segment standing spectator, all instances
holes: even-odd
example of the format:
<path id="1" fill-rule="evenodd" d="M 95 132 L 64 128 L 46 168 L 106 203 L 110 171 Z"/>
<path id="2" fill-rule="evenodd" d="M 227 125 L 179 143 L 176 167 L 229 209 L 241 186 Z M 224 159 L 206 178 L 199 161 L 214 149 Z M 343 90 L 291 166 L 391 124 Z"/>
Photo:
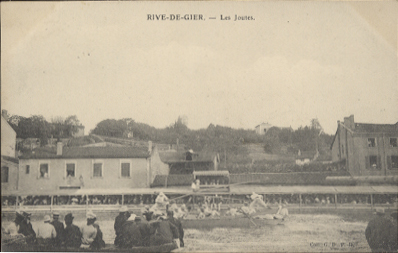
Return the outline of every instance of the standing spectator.
<path id="1" fill-rule="evenodd" d="M 75 249 L 79 248 L 82 242 L 82 235 L 79 228 L 76 225 L 72 224 L 74 218 L 72 214 L 68 213 L 65 217 L 65 222 L 66 226 L 64 232 L 64 246 Z"/>
<path id="2" fill-rule="evenodd" d="M 64 229 L 64 225 L 63 223 L 59 221 L 59 212 L 53 212 L 53 220 L 51 223 L 54 227 L 56 231 L 56 237 L 55 244 L 59 246 L 60 246 L 64 239 L 63 240 Z"/>

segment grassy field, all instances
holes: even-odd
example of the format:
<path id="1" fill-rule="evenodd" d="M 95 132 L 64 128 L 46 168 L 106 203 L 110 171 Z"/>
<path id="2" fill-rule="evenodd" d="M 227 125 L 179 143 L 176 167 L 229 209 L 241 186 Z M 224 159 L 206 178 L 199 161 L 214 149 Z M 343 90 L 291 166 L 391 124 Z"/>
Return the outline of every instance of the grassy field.
<path id="1" fill-rule="evenodd" d="M 220 251 L 227 252 L 352 252 L 370 252 L 370 249 L 365 238 L 364 232 L 368 222 L 372 218 L 373 214 L 371 210 L 331 210 L 327 211 L 311 210 L 307 210 L 301 214 L 293 212 L 290 216 L 288 221 L 283 225 L 271 227 L 263 227 L 248 229 L 231 229 L 215 228 L 209 231 L 190 229 L 185 230 L 185 247 L 184 251 L 189 252 L 207 251 L 208 252 Z M 113 220 L 117 213 L 97 213 L 98 221 L 104 234 L 104 240 L 108 243 L 113 243 L 114 237 Z M 75 214 L 75 224 L 79 225 L 83 224 L 85 220 L 83 212 Z M 43 215 L 33 214 L 32 223 L 36 227 Z M 2 220 L 4 227 L 10 222 L 10 218 Z"/>

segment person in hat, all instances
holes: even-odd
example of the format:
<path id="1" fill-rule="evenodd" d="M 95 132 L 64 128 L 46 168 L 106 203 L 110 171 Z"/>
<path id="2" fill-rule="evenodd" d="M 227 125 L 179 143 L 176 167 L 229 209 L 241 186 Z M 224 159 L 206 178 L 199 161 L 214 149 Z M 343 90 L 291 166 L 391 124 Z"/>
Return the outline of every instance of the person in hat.
<path id="1" fill-rule="evenodd" d="M 390 217 L 385 216 L 384 208 L 376 208 L 376 217 L 369 222 L 367 227 L 365 231 L 365 236 L 367 240 L 369 246 L 373 252 L 385 252 L 390 251 L 394 247 L 393 243 L 394 239 L 392 237 L 391 232 L 395 230 L 395 237 L 397 229 L 396 224 L 394 224 L 393 219 L 390 215 Z"/>
<path id="2" fill-rule="evenodd" d="M 72 214 L 73 213 L 68 213 L 64 218 L 66 226 L 64 230 L 63 243 L 64 246 L 68 248 L 72 248 L 76 249 L 79 248 L 82 242 L 82 235 L 80 230 L 77 226 L 73 224 L 73 220 L 74 218 Z"/>
<path id="3" fill-rule="evenodd" d="M 64 229 L 64 225 L 63 223 L 59 221 L 59 216 L 60 216 L 59 212 L 55 211 L 52 216 L 53 216 L 53 220 L 51 223 L 54 227 L 56 231 L 57 235 L 56 238 L 56 245 L 61 245 L 64 239 L 63 240 Z"/>
<path id="4" fill-rule="evenodd" d="M 146 222 L 147 220 L 148 222 L 152 220 L 153 213 L 150 209 L 149 206 L 144 207 L 141 211 L 142 215 L 146 218 Z"/>
<path id="5" fill-rule="evenodd" d="M 131 215 L 123 225 L 120 231 L 120 240 L 118 245 L 117 246 L 121 248 L 127 248 L 143 246 L 143 240 L 140 229 L 138 225 L 135 221 L 136 216 L 135 214 L 131 214 Z"/>
<path id="6" fill-rule="evenodd" d="M 35 243 L 36 239 L 36 233 L 34 230 L 30 221 L 31 217 L 31 213 L 29 213 L 23 212 L 22 215 L 18 213 L 17 212 L 17 217 L 18 215 L 22 216 L 20 218 L 19 228 L 18 232 L 26 237 L 26 241 L 28 244 L 32 244 Z"/>
<path id="7" fill-rule="evenodd" d="M 120 232 L 123 225 L 128 219 L 130 216 L 130 214 L 127 207 L 125 206 L 124 206 L 119 209 L 119 215 L 115 218 L 114 227 L 115 232 L 116 236 L 114 242 L 115 246 L 118 246 L 120 241 Z"/>
<path id="8" fill-rule="evenodd" d="M 143 246 L 149 246 L 150 233 L 150 229 L 149 222 L 145 221 L 147 220 L 139 216 L 136 216 L 135 218 L 135 222 L 137 225 L 140 231 L 142 239 L 142 242 Z"/>
<path id="9" fill-rule="evenodd" d="M 184 241 L 183 239 L 184 235 L 184 231 L 182 225 L 182 224 L 179 220 L 174 217 L 174 212 L 170 210 L 168 211 L 167 212 L 167 217 L 170 223 L 174 225 L 178 230 L 179 236 L 179 243 L 180 247 L 184 247 Z"/>
<path id="10" fill-rule="evenodd" d="M 56 235 L 56 231 L 54 227 L 50 222 L 51 222 L 51 219 L 49 215 L 45 215 L 44 218 L 43 223 L 39 225 L 36 232 L 36 236 L 38 244 L 47 245 L 53 245 L 57 242 L 55 240 L 57 233 Z"/>
<path id="11" fill-rule="evenodd" d="M 157 196 L 155 200 L 155 205 L 151 208 L 155 210 L 159 210 L 165 208 L 166 208 L 166 207 L 169 203 L 169 201 L 166 195 L 162 192 L 160 192 L 158 196 Z"/>
<path id="12" fill-rule="evenodd" d="M 80 229 L 80 231 L 82 235 L 82 245 L 83 247 L 87 247 L 91 245 L 96 237 L 97 233 L 97 229 L 95 228 L 93 224 L 94 224 L 96 220 L 96 216 L 92 211 L 88 211 L 86 215 L 87 221 L 86 225 L 83 225 Z"/>

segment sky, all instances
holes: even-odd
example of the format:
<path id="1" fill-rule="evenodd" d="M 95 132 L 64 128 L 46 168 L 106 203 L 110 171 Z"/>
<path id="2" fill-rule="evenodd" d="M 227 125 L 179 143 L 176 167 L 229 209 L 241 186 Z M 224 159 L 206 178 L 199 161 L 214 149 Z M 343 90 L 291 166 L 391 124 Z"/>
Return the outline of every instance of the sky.
<path id="1" fill-rule="evenodd" d="M 318 118 L 326 133 L 333 134 L 336 130 L 338 120 L 353 114 L 356 122 L 367 123 L 394 124 L 398 121 L 397 42 L 397 2 L 314 2 L 308 1 L 266 2 L 114 2 L 1 2 L 1 107 L 10 113 L 23 116 L 42 115 L 48 120 L 54 117 L 76 115 L 86 128 L 86 134 L 102 120 L 128 118 L 160 128 L 167 127 L 183 114 L 188 120 L 188 127 L 192 129 L 206 128 L 210 124 L 250 129 L 264 121 L 276 126 L 297 128 L 310 124 L 311 119 Z M 147 14 L 202 14 L 206 20 L 172 21 L 147 21 Z M 254 20 L 237 21 L 220 19 L 220 15 L 234 18 L 235 14 L 252 16 Z M 207 19 L 214 16 L 215 20 Z"/>

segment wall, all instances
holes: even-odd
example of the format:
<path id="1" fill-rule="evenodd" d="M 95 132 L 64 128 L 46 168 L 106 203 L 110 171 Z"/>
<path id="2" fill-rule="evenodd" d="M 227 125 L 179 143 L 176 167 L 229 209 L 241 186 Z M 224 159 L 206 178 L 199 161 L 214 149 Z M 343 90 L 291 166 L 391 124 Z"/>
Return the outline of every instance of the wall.
<path id="1" fill-rule="evenodd" d="M 82 127 L 78 127 L 78 128 L 77 132 L 72 134 L 73 137 L 80 137 L 84 136 L 84 129 L 86 128 Z"/>
<path id="2" fill-rule="evenodd" d="M 4 156 L 15 157 L 16 137 L 16 133 L 4 118 L 1 115 L 1 155 Z"/>
<path id="3" fill-rule="evenodd" d="M 388 164 L 387 157 L 393 155 L 398 155 L 398 147 L 390 147 L 389 142 L 390 137 L 398 138 L 398 134 L 368 133 L 362 134 L 355 134 L 354 136 L 355 150 L 352 159 L 350 159 L 352 169 L 350 168 L 351 175 L 362 176 L 372 175 L 379 176 L 398 175 L 398 170 L 391 170 L 387 169 Z M 365 158 L 372 155 L 380 157 L 380 162 L 381 170 L 375 170 L 369 169 Z M 376 147 L 368 147 L 368 138 L 375 138 L 376 143 Z"/>
<path id="4" fill-rule="evenodd" d="M 8 182 L 6 183 L 1 183 L 1 188 L 2 194 L 4 194 L 10 191 L 18 190 L 18 164 L 10 161 L 8 161 L 2 158 L 1 161 L 1 167 L 8 167 Z"/>
<path id="5" fill-rule="evenodd" d="M 151 185 L 154 181 L 155 177 L 158 175 L 168 175 L 170 171 L 168 164 L 162 162 L 160 158 L 157 146 L 155 146 L 152 151 L 151 158 L 150 157 L 151 161 L 150 176 L 149 175 L 150 180 L 149 184 Z"/>
<path id="6" fill-rule="evenodd" d="M 149 187 L 147 177 L 149 168 L 147 159 L 61 159 L 45 159 L 41 160 L 33 159 L 21 159 L 19 166 L 19 185 L 20 190 L 45 191 L 57 190 L 61 186 L 71 185 L 74 186 L 81 186 L 80 175 L 82 175 L 84 184 L 84 188 L 136 188 Z M 49 178 L 38 178 L 39 172 L 39 162 L 48 162 L 50 169 Z M 92 178 L 93 164 L 95 162 L 103 162 L 103 177 L 99 178 Z M 120 175 L 121 162 L 130 162 L 131 164 L 130 178 L 122 178 Z M 66 162 L 76 162 L 76 168 L 75 177 L 70 179 L 66 178 Z M 26 175 L 26 165 L 30 165 L 30 173 Z"/>

